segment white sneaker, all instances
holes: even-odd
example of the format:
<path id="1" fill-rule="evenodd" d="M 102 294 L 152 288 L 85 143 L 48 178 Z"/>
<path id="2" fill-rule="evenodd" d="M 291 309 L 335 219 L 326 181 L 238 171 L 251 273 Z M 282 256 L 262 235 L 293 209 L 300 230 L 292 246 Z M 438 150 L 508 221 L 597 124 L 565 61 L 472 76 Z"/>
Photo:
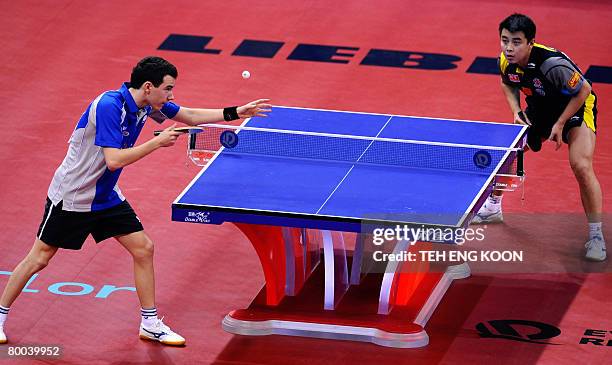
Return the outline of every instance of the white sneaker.
<path id="1" fill-rule="evenodd" d="M 149 327 L 144 327 L 141 323 L 139 334 L 140 338 L 146 340 L 158 341 L 164 344 L 169 345 L 180 346 L 185 344 L 185 339 L 181 336 L 171 330 L 168 326 L 163 323 L 163 318 L 157 320 L 153 325 Z"/>
<path id="2" fill-rule="evenodd" d="M 503 216 L 502 211 L 501 204 L 492 204 L 487 200 L 483 205 L 478 212 L 474 217 L 471 222 L 471 224 L 503 223 Z"/>
<path id="3" fill-rule="evenodd" d="M 586 251 L 585 258 L 592 261 L 604 261 L 606 258 L 606 247 L 605 242 L 602 237 L 598 236 L 588 241 L 585 245 Z"/>
<path id="4" fill-rule="evenodd" d="M 7 338 L 3 330 L 3 327 L 0 326 L 0 344 L 4 344 L 7 343 Z"/>

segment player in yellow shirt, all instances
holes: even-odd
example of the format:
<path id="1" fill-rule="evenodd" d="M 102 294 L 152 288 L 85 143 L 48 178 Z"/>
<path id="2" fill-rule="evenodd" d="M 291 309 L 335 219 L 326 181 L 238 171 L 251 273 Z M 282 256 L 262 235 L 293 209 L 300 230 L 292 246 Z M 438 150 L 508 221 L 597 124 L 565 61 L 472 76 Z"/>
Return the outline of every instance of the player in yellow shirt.
<path id="1" fill-rule="evenodd" d="M 501 78 L 501 86 L 514 117 L 514 123 L 530 124 L 527 140 L 528 148 L 535 152 L 540 151 L 543 141 L 549 140 L 555 143 L 558 150 L 564 142 L 568 144 L 570 165 L 579 185 L 582 202 L 589 226 L 589 239 L 585 246 L 586 250 L 585 257 L 590 260 L 601 261 L 606 260 L 606 247 L 601 226 L 602 206 L 602 192 L 592 164 L 596 138 L 596 97 L 589 82 L 569 57 L 562 52 L 535 42 L 536 26 L 530 18 L 521 14 L 512 14 L 501 22 L 499 26 L 501 53 L 498 61 Z M 487 200 L 474 219 L 472 223 L 488 223 L 501 222 L 503 218 L 501 209 L 502 191 L 496 191 Z M 527 106 L 524 113 L 521 109 L 519 91 L 525 94 Z"/>

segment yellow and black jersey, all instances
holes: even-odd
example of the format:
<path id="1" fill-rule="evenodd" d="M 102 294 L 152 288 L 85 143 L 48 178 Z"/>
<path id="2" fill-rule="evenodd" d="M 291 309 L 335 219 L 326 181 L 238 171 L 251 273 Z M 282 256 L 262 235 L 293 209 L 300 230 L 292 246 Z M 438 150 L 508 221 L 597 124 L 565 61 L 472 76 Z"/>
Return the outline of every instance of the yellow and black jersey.
<path id="1" fill-rule="evenodd" d="M 561 51 L 536 43 L 533 47 L 526 67 L 522 68 L 517 64 L 509 63 L 502 52 L 498 60 L 500 72 L 504 83 L 514 87 L 518 87 L 526 96 L 526 101 L 529 106 L 549 109 L 549 112 L 556 111 L 562 112 L 570 100 L 581 88 L 584 82 L 588 82 L 578 67 L 572 62 L 570 58 Z"/>
<path id="2" fill-rule="evenodd" d="M 572 97 L 576 95 L 582 87 L 584 82 L 589 82 L 583 75 L 579 68 L 561 51 L 536 43 L 532 48 L 528 62 L 525 68 L 509 63 L 502 52 L 498 60 L 502 81 L 506 84 L 520 89 L 526 96 L 527 107 L 524 112 L 533 124 L 528 135 L 528 144 L 532 150 L 537 151 L 541 148 L 541 139 L 549 136 L 552 128 L 567 106 Z M 580 109 L 565 123 L 562 135 L 563 141 L 568 143 L 568 136 L 570 128 L 579 127 L 584 122 L 592 131 L 596 133 L 596 118 L 597 114 L 595 93 L 591 92 Z"/>

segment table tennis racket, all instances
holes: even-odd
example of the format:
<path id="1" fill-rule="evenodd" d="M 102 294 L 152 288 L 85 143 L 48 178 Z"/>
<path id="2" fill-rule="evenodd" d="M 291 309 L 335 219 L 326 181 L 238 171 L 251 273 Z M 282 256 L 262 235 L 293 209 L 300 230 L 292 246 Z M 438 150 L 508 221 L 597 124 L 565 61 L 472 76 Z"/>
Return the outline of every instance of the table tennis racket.
<path id="1" fill-rule="evenodd" d="M 193 126 L 188 126 L 186 127 L 178 127 L 173 129 L 173 131 L 185 133 L 199 133 L 203 131 L 203 127 Z M 159 135 L 164 130 L 157 130 L 153 132 L 155 136 Z"/>

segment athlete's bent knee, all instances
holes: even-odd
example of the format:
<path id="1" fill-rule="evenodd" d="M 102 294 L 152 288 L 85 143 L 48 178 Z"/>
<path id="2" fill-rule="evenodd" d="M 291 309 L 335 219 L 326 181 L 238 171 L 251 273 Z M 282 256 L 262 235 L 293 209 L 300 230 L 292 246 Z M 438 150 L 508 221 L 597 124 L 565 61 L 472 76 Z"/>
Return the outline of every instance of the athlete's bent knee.
<path id="1" fill-rule="evenodd" d="M 43 255 L 31 255 L 26 258 L 25 263 L 27 266 L 29 272 L 35 273 L 45 268 L 48 264 L 50 260 L 49 256 Z"/>
<path id="2" fill-rule="evenodd" d="M 145 236 L 145 238 L 138 243 L 137 247 L 133 247 L 132 254 L 135 260 L 150 259 L 154 254 L 154 244 L 152 240 Z"/>
<path id="3" fill-rule="evenodd" d="M 594 174 L 591 162 L 587 159 L 581 159 L 576 161 L 572 161 L 570 164 L 573 172 L 577 179 L 579 183 L 588 181 Z"/>

